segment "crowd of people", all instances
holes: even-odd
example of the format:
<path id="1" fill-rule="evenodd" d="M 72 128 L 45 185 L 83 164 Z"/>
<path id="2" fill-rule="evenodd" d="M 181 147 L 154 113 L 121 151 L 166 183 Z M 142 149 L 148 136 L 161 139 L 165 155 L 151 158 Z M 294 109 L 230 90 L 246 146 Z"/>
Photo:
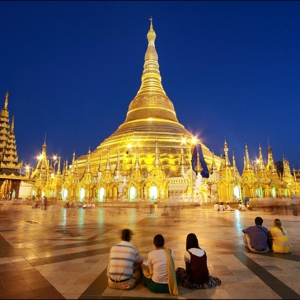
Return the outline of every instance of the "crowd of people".
<path id="1" fill-rule="evenodd" d="M 221 280 L 217 277 L 211 275 L 208 268 L 206 251 L 200 247 L 197 236 L 193 233 L 189 233 L 186 238 L 186 245 L 183 259 L 185 263 L 185 268 L 175 268 L 174 257 L 173 251 L 165 246 L 165 242 L 164 238 L 160 233 L 154 236 L 153 243 L 155 249 L 149 252 L 145 262 L 138 251 L 130 242 L 134 233 L 129 229 L 124 229 L 121 233 L 121 242 L 113 246 L 110 251 L 109 263 L 107 268 L 108 286 L 114 289 L 128 290 L 133 289 L 141 280 L 152 293 L 168 293 L 175 296 L 178 295 L 178 284 L 189 289 L 210 289 L 221 285 Z M 292 253 L 292 248 L 288 234 L 280 219 L 274 219 L 274 226 L 269 230 L 263 226 L 263 219 L 259 216 L 255 218 L 255 225 L 243 229 L 243 240 L 246 247 L 251 251 L 257 253 L 265 253 L 269 251 L 276 253 Z"/>

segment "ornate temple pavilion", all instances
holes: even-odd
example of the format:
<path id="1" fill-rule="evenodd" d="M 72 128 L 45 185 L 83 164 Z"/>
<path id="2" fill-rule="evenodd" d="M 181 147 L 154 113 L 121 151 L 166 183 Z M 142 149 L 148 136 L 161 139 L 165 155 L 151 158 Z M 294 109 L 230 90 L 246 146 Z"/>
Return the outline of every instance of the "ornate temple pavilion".
<path id="1" fill-rule="evenodd" d="M 75 152 L 70 166 L 66 160 L 61 173 L 59 157 L 54 164 L 58 164 L 57 171 L 47 158 L 46 147 L 46 138 L 42 147 L 42 153 L 36 168 L 30 178 L 36 183 L 32 193 L 37 196 L 58 197 L 64 200 L 87 201 L 93 200 L 101 202 L 106 201 L 163 201 L 172 200 L 208 202 L 217 200 L 226 201 L 239 200 L 245 197 L 288 197 L 300 193 L 299 184 L 291 174 L 288 161 L 284 161 L 284 174 L 278 174 L 272 155 L 271 146 L 268 150 L 268 160 L 267 164 L 263 161 L 261 148 L 259 146 L 259 159 L 255 166 L 250 162 L 247 144 L 245 148 L 244 167 L 241 176 L 236 167 L 234 155 L 231 163 L 229 158 L 227 141 L 224 145 L 224 155 L 220 157 L 216 156 L 201 141 L 201 137 L 194 137 L 178 120 L 173 103 L 168 97 L 163 87 L 159 67 L 158 56 L 155 46 L 156 34 L 150 19 L 150 28 L 147 35 L 148 41 L 140 87 L 136 95 L 129 105 L 125 120 L 119 127 L 94 150 L 77 158 Z M 210 174 L 208 178 L 204 178 L 200 175 L 202 169 L 197 155 L 197 172 L 192 169 L 191 158 L 195 145 L 200 146 Z"/>

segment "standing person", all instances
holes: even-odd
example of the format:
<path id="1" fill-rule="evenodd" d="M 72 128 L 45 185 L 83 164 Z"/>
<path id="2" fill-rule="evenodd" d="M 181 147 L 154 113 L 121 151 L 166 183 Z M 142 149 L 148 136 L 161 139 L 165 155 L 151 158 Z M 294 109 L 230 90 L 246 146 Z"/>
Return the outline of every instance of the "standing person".
<path id="1" fill-rule="evenodd" d="M 156 249 L 148 253 L 148 263 L 144 264 L 141 270 L 141 274 L 143 278 L 145 285 L 149 288 L 151 292 L 158 293 L 169 293 L 172 295 L 178 295 L 178 291 L 177 284 L 175 268 L 174 263 L 174 255 L 172 250 L 164 247 L 164 238 L 160 233 L 154 237 L 154 244 Z"/>
<path id="2" fill-rule="evenodd" d="M 274 253 L 290 253 L 292 252 L 292 248 L 288 234 L 284 227 L 283 228 L 282 223 L 280 219 L 274 219 L 274 227 L 269 230 L 269 236 L 270 246 L 272 249 Z"/>
<path id="3" fill-rule="evenodd" d="M 138 250 L 132 246 L 130 242 L 132 238 L 133 232 L 129 229 L 123 229 L 121 235 L 122 241 L 111 248 L 110 255 L 109 264 L 107 270 L 108 282 L 108 286 L 114 289 L 129 290 L 135 287 L 140 280 L 140 273 L 139 268 L 143 261 L 142 257 L 139 254 Z"/>
<path id="4" fill-rule="evenodd" d="M 177 268 L 176 273 L 177 273 L 178 283 L 184 287 L 191 289 L 206 289 L 215 287 L 221 285 L 221 281 L 219 278 L 211 276 L 208 269 L 207 264 L 207 256 L 205 251 L 199 247 L 197 236 L 193 233 L 187 234 L 186 243 L 186 251 L 184 255 L 184 258 L 186 269 L 181 268 Z"/>
<path id="5" fill-rule="evenodd" d="M 245 246 L 247 246 L 251 252 L 259 252 L 263 253 L 268 251 L 268 230 L 266 227 L 262 226 L 264 220 L 260 217 L 256 217 L 255 220 L 255 226 L 250 226 L 245 229 L 241 230 L 244 234 L 243 238 Z"/>

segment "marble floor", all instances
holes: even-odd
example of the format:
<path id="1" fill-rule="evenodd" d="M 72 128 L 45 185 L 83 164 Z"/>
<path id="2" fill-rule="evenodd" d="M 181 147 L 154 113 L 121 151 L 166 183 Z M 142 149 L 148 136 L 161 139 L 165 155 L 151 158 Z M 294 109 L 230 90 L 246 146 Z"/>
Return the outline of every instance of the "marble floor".
<path id="1" fill-rule="evenodd" d="M 237 210 L 228 212 L 216 212 L 211 208 L 173 206 L 159 209 L 155 212 L 148 207 L 98 207 L 94 209 L 63 208 L 59 205 L 48 206 L 46 210 L 34 209 L 27 205 L 0 205 L 0 299 L 154 299 L 295 299 L 300 299 L 299 277 L 300 273 L 300 240 L 299 233 L 300 217 L 289 213 L 258 211 L 241 212 Z M 106 269 L 111 245 L 120 241 L 119 232 L 125 228 L 131 228 L 135 233 L 132 242 L 146 261 L 148 252 L 154 249 L 153 236 L 159 233 L 165 237 L 165 246 L 174 250 L 176 267 L 184 267 L 183 256 L 185 248 L 185 241 L 187 234 L 192 232 L 198 235 L 200 246 L 207 251 L 210 274 L 223 280 L 221 286 L 207 290 L 189 290 L 179 286 L 179 296 L 174 297 L 167 294 L 152 294 L 142 283 L 130 291 L 113 290 L 107 287 Z M 274 218 L 279 217 L 290 235 L 293 247 L 293 254 L 276 254 L 272 253 L 260 254 L 251 253 L 243 246 L 241 229 L 254 224 L 254 218 L 258 215 L 262 217 L 267 228 L 272 226 Z"/>

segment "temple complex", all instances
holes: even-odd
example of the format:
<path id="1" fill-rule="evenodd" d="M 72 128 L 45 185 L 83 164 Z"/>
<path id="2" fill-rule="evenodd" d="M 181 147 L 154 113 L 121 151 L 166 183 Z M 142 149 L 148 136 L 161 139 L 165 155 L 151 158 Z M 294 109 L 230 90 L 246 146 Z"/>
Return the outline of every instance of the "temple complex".
<path id="1" fill-rule="evenodd" d="M 207 146 L 203 144 L 200 137 L 194 137 L 178 120 L 173 103 L 168 97 L 163 87 L 155 44 L 156 35 L 150 18 L 150 28 L 147 35 L 148 45 L 146 50 L 140 88 L 129 105 L 125 120 L 120 126 L 93 151 L 89 149 L 87 154 L 77 157 L 74 151 L 71 163 L 64 161 L 61 171 L 60 156 L 48 160 L 46 149 L 46 137 L 42 146 L 42 151 L 37 165 L 32 174 L 26 174 L 33 185 L 30 196 L 54 198 L 72 201 L 95 201 L 99 202 L 112 201 L 190 201 L 197 202 L 228 201 L 238 201 L 245 198 L 288 197 L 300 194 L 299 182 L 292 176 L 288 161 L 283 159 L 283 174 L 279 173 L 274 162 L 271 147 L 268 147 L 268 161 L 264 162 L 262 155 L 262 147 L 258 148 L 258 159 L 254 164 L 250 161 L 247 144 L 245 145 L 244 168 L 241 175 L 236 167 L 235 156 L 230 161 L 228 143 L 224 141 L 224 154 L 220 157 L 211 152 Z M 7 145 L 13 145 L 13 126 L 8 130 L 6 114 L 1 112 L 1 122 L 3 130 L 7 130 Z M 12 147 L 6 149 L 1 149 L 3 163 L 12 164 L 6 157 L 15 158 Z M 201 153 L 197 152 L 196 167 L 192 166 L 192 156 L 195 149 L 200 147 Z M 203 162 L 208 169 L 210 176 L 202 176 Z M 10 156 L 5 156 L 4 151 L 10 151 Z"/>
<path id="2" fill-rule="evenodd" d="M 0 113 L 0 195 L 1 199 L 14 199 L 19 197 L 20 182 L 26 177 L 21 174 L 20 170 L 23 163 L 18 161 L 18 155 L 16 147 L 16 142 L 14 130 L 14 117 L 12 117 L 11 123 L 10 121 L 8 107 L 8 99 L 9 95 L 8 90 L 5 95 L 4 106 Z"/>

